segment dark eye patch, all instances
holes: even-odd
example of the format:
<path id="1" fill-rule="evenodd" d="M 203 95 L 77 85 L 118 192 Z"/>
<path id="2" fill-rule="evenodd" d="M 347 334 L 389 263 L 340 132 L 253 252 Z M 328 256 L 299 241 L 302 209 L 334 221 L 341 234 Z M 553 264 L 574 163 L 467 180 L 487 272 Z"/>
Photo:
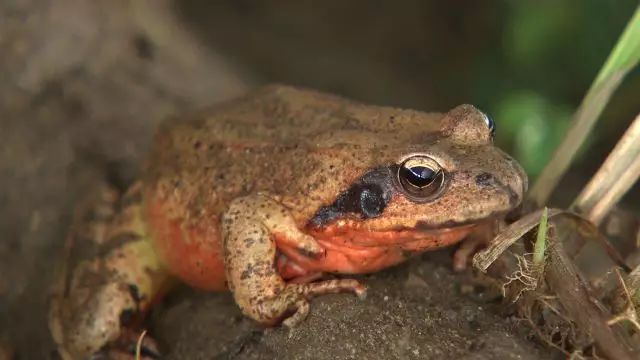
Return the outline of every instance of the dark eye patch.
<path id="1" fill-rule="evenodd" d="M 381 167 L 370 171 L 357 180 L 352 186 L 340 194 L 331 205 L 321 207 L 309 222 L 311 226 L 318 227 L 349 214 L 355 214 L 364 219 L 374 218 L 380 216 L 383 212 L 391 198 L 392 194 L 392 176 L 389 167 Z"/>

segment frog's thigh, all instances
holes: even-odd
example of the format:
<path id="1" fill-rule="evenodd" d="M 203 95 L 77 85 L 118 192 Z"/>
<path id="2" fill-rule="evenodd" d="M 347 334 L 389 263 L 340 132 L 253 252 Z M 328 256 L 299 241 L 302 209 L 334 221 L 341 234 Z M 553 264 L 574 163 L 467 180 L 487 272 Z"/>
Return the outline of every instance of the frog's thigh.
<path id="1" fill-rule="evenodd" d="M 234 200 L 223 216 L 222 223 L 224 242 L 225 271 L 229 287 L 244 314 L 261 323 L 274 324 L 292 312 L 294 314 L 284 323 L 291 326 L 305 318 L 308 312 L 308 298 L 322 294 L 351 291 L 359 295 L 364 295 L 365 288 L 355 280 L 333 280 L 302 284 L 286 283 L 277 272 L 275 258 L 277 249 L 273 234 L 285 235 L 291 241 L 297 244 L 303 244 L 302 249 L 314 249 L 314 253 L 322 253 L 322 249 L 313 238 L 300 232 L 285 208 L 265 195 L 257 194 Z"/>
<path id="2" fill-rule="evenodd" d="M 98 204 L 87 214 L 78 214 L 67 244 L 68 251 L 63 270 L 54 289 L 50 311 L 50 328 L 63 358 L 87 358 L 121 336 L 122 326 L 127 326 L 126 322 L 140 310 L 144 310 L 159 291 L 161 286 L 168 278 L 167 273 L 160 268 L 160 264 L 140 227 L 137 205 L 127 206 L 115 214 L 116 202 L 114 199 L 111 204 L 105 202 Z M 96 209 L 101 209 L 99 216 L 90 215 Z M 128 202 L 126 194 L 122 202 Z M 88 218 L 92 224 L 86 224 Z"/>

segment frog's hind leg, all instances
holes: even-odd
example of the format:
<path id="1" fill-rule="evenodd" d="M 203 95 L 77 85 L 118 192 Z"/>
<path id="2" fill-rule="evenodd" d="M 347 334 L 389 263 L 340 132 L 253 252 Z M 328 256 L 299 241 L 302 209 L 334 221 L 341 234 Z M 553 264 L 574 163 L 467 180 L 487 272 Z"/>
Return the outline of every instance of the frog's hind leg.
<path id="1" fill-rule="evenodd" d="M 159 294 L 167 283 L 168 276 L 162 268 L 146 237 L 140 217 L 140 189 L 135 185 L 121 197 L 117 191 L 103 184 L 93 195 L 78 207 L 65 248 L 63 263 L 53 288 L 49 318 L 50 329 L 63 359 L 87 358 L 100 353 L 126 359 L 122 351 L 133 356 L 137 337 L 129 327 Z M 152 356 L 158 352 L 153 341 L 146 339 L 142 352 Z M 122 350 L 122 346 L 131 348 Z"/>
<path id="2" fill-rule="evenodd" d="M 349 279 L 320 281 L 305 284 L 285 282 L 277 270 L 276 259 L 277 246 L 274 239 L 277 232 L 279 239 L 286 235 L 289 244 L 300 244 L 299 248 L 306 252 L 313 252 L 321 256 L 324 252 L 314 238 L 299 231 L 285 208 L 275 201 L 264 195 L 259 194 L 236 199 L 222 217 L 224 245 L 225 270 L 228 284 L 238 305 L 244 314 L 263 324 L 273 325 L 290 315 L 284 322 L 285 325 L 294 326 L 305 318 L 309 310 L 309 299 L 318 295 L 341 292 L 352 292 L 363 297 L 367 289 L 357 281 Z"/>

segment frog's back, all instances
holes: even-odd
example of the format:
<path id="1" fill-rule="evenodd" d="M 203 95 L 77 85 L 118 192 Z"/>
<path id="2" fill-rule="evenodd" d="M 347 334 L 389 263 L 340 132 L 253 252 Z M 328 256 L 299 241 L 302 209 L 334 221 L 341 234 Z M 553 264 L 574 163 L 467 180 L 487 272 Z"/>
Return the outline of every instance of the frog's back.
<path id="1" fill-rule="evenodd" d="M 280 85 L 271 85 L 259 89 L 241 98 L 220 104 L 193 114 L 166 122 L 160 132 L 171 133 L 184 131 L 183 135 L 191 135 L 192 139 L 183 139 L 194 144 L 199 140 L 203 143 L 255 143 L 300 144 L 307 143 L 318 135 L 345 131 L 384 135 L 394 137 L 398 140 L 403 136 L 415 135 L 416 131 L 406 131 L 407 127 L 422 132 L 436 131 L 439 127 L 438 121 L 424 121 L 426 117 L 435 120 L 441 119 L 442 114 L 437 113 L 429 114 L 417 111 L 363 104 L 326 93 Z M 175 149 L 181 151 L 187 149 Z"/>
<path id="2" fill-rule="evenodd" d="M 416 138 L 437 130 L 441 114 L 427 114 L 409 110 L 364 105 L 327 94 L 284 86 L 272 85 L 260 89 L 242 98 L 213 107 L 183 118 L 169 120 L 158 131 L 146 169 L 146 183 L 162 192 L 177 195 L 184 209 L 201 212 L 205 210 L 199 203 L 206 198 L 208 213 L 219 213 L 234 198 L 251 192 L 262 191 L 290 198 L 306 192 L 307 200 L 328 201 L 335 197 L 337 188 L 344 187 L 354 178 L 344 168 L 344 161 L 351 161 L 353 173 L 370 166 L 374 153 L 394 145 L 416 142 Z M 309 187 L 318 187 L 326 176 L 333 176 L 330 188 L 315 194 L 309 193 Z M 419 133 L 405 129 L 420 129 Z"/>

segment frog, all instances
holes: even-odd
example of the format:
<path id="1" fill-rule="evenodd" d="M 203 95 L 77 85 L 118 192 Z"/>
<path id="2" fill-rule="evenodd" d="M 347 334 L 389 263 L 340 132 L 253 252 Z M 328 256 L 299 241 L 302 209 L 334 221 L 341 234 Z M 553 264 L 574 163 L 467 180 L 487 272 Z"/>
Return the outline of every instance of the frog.
<path id="1" fill-rule="evenodd" d="M 396 265 L 425 252 L 457 244 L 482 229 L 491 228 L 519 206 L 527 189 L 527 175 L 517 161 L 494 145 L 495 121 L 471 104 L 460 105 L 446 112 L 426 112 L 367 104 L 318 91 L 283 85 L 268 85 L 226 102 L 169 119 L 158 128 L 139 179 L 123 192 L 105 185 L 80 209 L 66 243 L 65 261 L 52 294 L 49 325 L 62 358 L 84 358 L 103 353 L 133 358 L 131 343 L 143 316 L 178 280 L 199 289 L 231 292 L 242 313 L 263 326 L 297 326 L 308 315 L 312 298 L 326 294 L 348 292 L 364 298 L 367 288 L 355 275 L 376 272 Z M 150 339 L 142 346 L 150 358 L 157 354 L 157 345 Z M 464 260 L 457 259 L 458 267 L 464 268 Z"/>

